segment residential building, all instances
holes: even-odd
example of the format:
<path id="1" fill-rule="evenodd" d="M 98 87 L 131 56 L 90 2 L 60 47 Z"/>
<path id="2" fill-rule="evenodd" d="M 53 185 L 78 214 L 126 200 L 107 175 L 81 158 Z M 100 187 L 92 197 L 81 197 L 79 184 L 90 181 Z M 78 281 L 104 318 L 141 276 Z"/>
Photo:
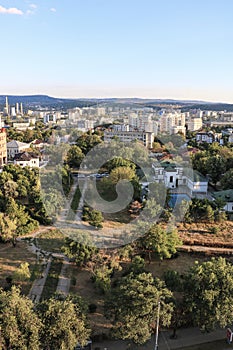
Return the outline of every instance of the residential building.
<path id="1" fill-rule="evenodd" d="M 169 135 L 175 134 L 180 132 L 184 134 L 186 133 L 185 124 L 185 114 L 183 113 L 174 112 L 172 113 L 165 113 L 161 116 L 160 121 L 160 132 L 162 133 L 166 133 L 171 134 Z"/>
<path id="2" fill-rule="evenodd" d="M 113 138 L 117 138 L 118 139 L 122 142 L 130 142 L 136 140 L 142 141 L 144 146 L 151 149 L 154 141 L 154 133 L 149 132 L 137 131 L 117 131 L 112 129 L 110 130 L 105 130 L 104 133 L 104 141 L 110 142 Z"/>
<path id="3" fill-rule="evenodd" d="M 7 143 L 7 158 L 9 159 L 13 159 L 15 156 L 17 154 L 24 151 L 29 148 L 30 148 L 30 144 L 21 142 L 14 140 L 13 140 Z"/>
<path id="4" fill-rule="evenodd" d="M 202 129 L 203 123 L 203 121 L 201 117 L 190 117 L 187 122 L 187 129 L 192 132 L 192 131 L 196 131 Z"/>
<path id="5" fill-rule="evenodd" d="M 7 146 L 6 137 L 6 130 L 3 128 L 1 128 L 0 131 L 0 167 L 1 167 L 7 163 L 7 148 L 6 144 Z"/>
<path id="6" fill-rule="evenodd" d="M 184 167 L 178 164 L 167 161 L 155 163 L 151 166 L 154 170 L 154 177 L 155 181 L 159 183 L 163 183 L 166 187 L 173 191 L 182 193 L 182 192 L 187 194 L 191 197 L 199 197 L 207 194 L 208 186 L 208 180 L 197 171 L 192 171 L 192 169 Z"/>
<path id="7" fill-rule="evenodd" d="M 114 124 L 113 126 L 112 124 L 112 129 L 115 131 L 119 131 L 126 132 L 124 131 L 128 132 L 130 129 L 129 125 L 127 124 Z"/>
<path id="8" fill-rule="evenodd" d="M 26 167 L 27 166 L 32 168 L 35 167 L 39 167 L 39 157 L 37 154 L 30 152 L 23 152 L 15 155 L 14 160 L 14 164 L 22 167 Z"/>
<path id="9" fill-rule="evenodd" d="M 56 122 L 56 115 L 54 114 L 48 114 L 44 116 L 43 120 L 45 124 L 55 124 Z"/>
<path id="10" fill-rule="evenodd" d="M 221 140 L 222 134 L 220 133 L 215 133 L 211 131 L 207 132 L 205 131 L 201 131 L 196 134 L 196 141 L 199 142 L 205 142 L 211 144 L 214 142 L 219 142 L 220 138 Z"/>

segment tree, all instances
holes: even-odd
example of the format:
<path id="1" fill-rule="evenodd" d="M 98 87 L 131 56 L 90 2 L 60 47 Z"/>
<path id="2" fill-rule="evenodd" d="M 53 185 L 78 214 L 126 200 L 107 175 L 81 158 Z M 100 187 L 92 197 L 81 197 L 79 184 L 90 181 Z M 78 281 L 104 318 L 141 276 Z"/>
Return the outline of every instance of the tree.
<path id="1" fill-rule="evenodd" d="M 185 214 L 185 220 L 188 222 L 196 221 L 197 222 L 203 221 L 212 222 L 214 221 L 215 212 L 214 209 L 218 208 L 215 204 L 215 202 L 212 202 L 205 198 L 206 199 L 199 199 L 193 198 L 191 202 L 190 203 L 189 208 Z"/>
<path id="2" fill-rule="evenodd" d="M 94 210 L 90 210 L 89 215 L 89 221 L 88 219 L 89 224 L 95 227 L 100 228 L 102 227 L 103 217 L 102 213 L 100 211 L 96 210 L 92 209 Z"/>
<path id="3" fill-rule="evenodd" d="M 79 168 L 80 165 L 84 157 L 84 155 L 81 149 L 81 148 L 76 145 L 72 145 L 67 154 L 67 163 L 68 163 L 70 167 Z"/>
<path id="4" fill-rule="evenodd" d="M 120 167 L 131 167 L 134 171 L 136 167 L 134 163 L 128 160 L 121 157 L 114 157 L 105 164 L 104 167 L 105 168 L 110 172 L 114 169 Z"/>
<path id="5" fill-rule="evenodd" d="M 218 155 L 214 156 L 207 159 L 206 168 L 207 166 L 207 173 L 210 174 L 211 179 L 214 185 L 221 179 L 222 174 L 226 171 L 226 167 L 225 160 L 221 157 Z"/>
<path id="6" fill-rule="evenodd" d="M 221 180 L 221 186 L 223 189 L 224 190 L 230 189 L 232 188 L 233 180 L 233 169 L 229 170 L 223 175 L 223 176 Z"/>
<path id="7" fill-rule="evenodd" d="M 117 285 L 111 292 L 108 299 L 105 304 L 106 314 L 108 317 L 113 319 L 113 331 L 115 336 L 121 339 L 128 339 L 138 344 L 143 344 L 150 338 L 155 326 L 158 303 L 159 300 L 161 302 L 160 321 L 160 325 L 167 326 L 170 324 L 173 307 L 171 301 L 172 293 L 166 288 L 164 283 L 158 279 L 154 279 L 151 273 L 143 273 L 136 275 L 131 273 L 117 282 L 119 283 Z"/>
<path id="8" fill-rule="evenodd" d="M 86 154 L 93 148 L 97 145 L 102 142 L 101 137 L 97 135 L 93 134 L 93 135 L 89 133 L 84 133 L 83 135 L 79 136 L 76 142 L 76 145 L 81 149 L 84 154 Z"/>
<path id="9" fill-rule="evenodd" d="M 62 249 L 64 253 L 68 258 L 73 259 L 74 259 L 77 265 L 81 266 L 85 264 L 89 261 L 93 259 L 93 257 L 97 254 L 98 250 L 95 246 L 93 246 L 91 242 L 88 238 L 84 237 L 81 237 L 80 242 L 78 238 L 77 237 L 77 241 L 75 241 L 69 238 L 66 238 L 65 243 L 65 244 L 62 248 Z"/>
<path id="10" fill-rule="evenodd" d="M 115 168 L 112 170 L 108 179 L 112 184 L 116 184 L 121 180 L 126 180 L 130 181 L 134 179 L 136 175 L 135 176 L 135 172 L 131 167 L 127 166 L 121 166 L 123 167 L 119 167 Z"/>
<path id="11" fill-rule="evenodd" d="M 17 281 L 24 281 L 30 279 L 31 275 L 29 268 L 29 265 L 26 261 L 25 263 L 21 263 L 19 268 L 15 271 L 14 275 L 14 279 Z"/>
<path id="12" fill-rule="evenodd" d="M 185 292 L 184 298 L 186 309 L 194 324 L 207 331 L 211 330 L 219 326 L 223 327 L 233 322 L 233 307 L 232 303 L 233 287 L 233 266 L 224 259 L 220 257 L 219 259 L 212 258 L 211 261 L 205 262 L 201 264 L 196 262 L 195 266 L 191 268 L 189 272 L 185 277 L 184 294 Z"/>
<path id="13" fill-rule="evenodd" d="M 60 300 L 52 298 L 39 304 L 38 307 L 38 312 L 42 320 L 44 326 L 41 333 L 41 337 L 43 346 L 43 349 L 56 350 L 58 349 L 63 350 L 73 350 L 78 343 L 84 345 L 88 339 L 90 335 L 90 330 L 86 324 L 86 320 L 85 316 L 80 309 L 77 303 L 74 303 L 72 299 L 68 298 L 64 300 Z"/>
<path id="14" fill-rule="evenodd" d="M 16 230 L 17 226 L 16 225 L 16 220 L 13 220 L 8 216 L 6 214 L 0 213 L 0 239 L 4 242 L 6 242 L 11 241 L 13 245 L 15 244 Z"/>
<path id="15" fill-rule="evenodd" d="M 165 258 L 170 258 L 176 253 L 177 249 L 182 243 L 180 239 L 176 230 L 172 229 L 168 231 L 164 229 L 159 225 L 153 225 L 147 234 L 139 240 L 138 245 L 148 252 L 149 260 L 150 262 L 152 253 L 161 260 Z"/>
<path id="16" fill-rule="evenodd" d="M 8 217 L 16 224 L 15 237 L 30 232 L 35 229 L 38 225 L 37 221 L 32 219 L 29 214 L 25 211 L 25 207 L 16 203 L 16 201 L 12 198 L 8 198 L 6 202 L 6 207 L 5 212 Z"/>
<path id="17" fill-rule="evenodd" d="M 20 295 L 20 290 L 13 286 L 11 290 L 6 292 L 0 290 L 0 324 L 2 347 L 3 349 L 22 350 L 40 350 L 39 331 L 41 327 L 41 323 L 37 315 L 34 310 L 34 306 L 31 300 L 26 297 Z"/>

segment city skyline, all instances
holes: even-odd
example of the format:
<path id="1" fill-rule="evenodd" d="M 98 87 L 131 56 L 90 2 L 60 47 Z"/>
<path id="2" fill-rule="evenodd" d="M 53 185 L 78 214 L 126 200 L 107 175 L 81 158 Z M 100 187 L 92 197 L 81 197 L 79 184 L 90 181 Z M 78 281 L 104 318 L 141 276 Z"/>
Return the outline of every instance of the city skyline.
<path id="1" fill-rule="evenodd" d="M 226 0 L 221 3 L 207 0 L 204 4 L 199 0 L 191 4 L 183 0 L 172 1 L 134 0 L 111 2 L 104 0 L 70 0 L 65 2 L 40 0 L 41 1 L 15 0 L 0 0 L 0 30 L 4 34 L 2 38 L 3 54 L 1 58 L 2 67 L 0 89 L 1 95 L 21 95 L 44 94 L 56 97 L 73 98 L 88 98 L 129 97 L 189 100 L 201 100 L 215 102 L 233 102 L 233 72 L 231 65 L 233 50 L 229 44 L 233 36 L 232 14 L 233 4 L 230 0 Z"/>

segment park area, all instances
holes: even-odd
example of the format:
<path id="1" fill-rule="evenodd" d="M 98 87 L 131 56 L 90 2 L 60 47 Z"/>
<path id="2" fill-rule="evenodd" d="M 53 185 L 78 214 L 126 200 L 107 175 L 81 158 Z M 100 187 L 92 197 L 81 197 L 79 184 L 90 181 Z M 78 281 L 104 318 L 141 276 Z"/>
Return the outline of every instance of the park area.
<path id="1" fill-rule="evenodd" d="M 14 279 L 14 275 L 16 271 L 20 266 L 20 264 L 27 262 L 29 265 L 31 276 L 30 280 L 22 282 L 17 282 L 21 286 L 23 294 L 28 294 L 29 291 L 34 279 L 35 279 L 37 274 L 38 266 L 36 262 L 36 255 L 30 252 L 27 248 L 27 243 L 20 241 L 22 242 L 18 242 L 14 248 L 10 243 L 0 245 L 0 287 L 6 287 L 6 278 L 10 276 Z"/>

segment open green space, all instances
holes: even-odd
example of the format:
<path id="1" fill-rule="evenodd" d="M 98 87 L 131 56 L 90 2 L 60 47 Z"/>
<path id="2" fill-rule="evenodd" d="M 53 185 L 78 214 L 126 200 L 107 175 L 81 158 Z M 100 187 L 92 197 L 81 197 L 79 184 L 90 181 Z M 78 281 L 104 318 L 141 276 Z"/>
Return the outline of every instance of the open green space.
<path id="1" fill-rule="evenodd" d="M 51 264 L 48 275 L 46 279 L 42 294 L 41 295 L 41 300 L 48 299 L 53 296 L 56 291 L 60 273 L 61 272 L 62 264 L 63 264 L 62 260 L 58 259 L 53 259 L 51 263 Z"/>
<path id="2" fill-rule="evenodd" d="M 78 185 L 73 196 L 70 206 L 67 216 L 67 220 L 71 220 L 71 221 L 75 219 L 77 209 L 78 209 L 81 196 L 82 196 L 79 186 Z M 81 181 L 80 179 L 79 181 Z"/>
<path id="3" fill-rule="evenodd" d="M 35 239 L 35 243 L 37 247 L 43 250 L 54 253 L 60 253 L 61 251 L 61 249 L 64 244 L 65 239 L 64 235 L 58 230 L 54 229 L 53 230 L 49 230 L 38 235 Z"/>

